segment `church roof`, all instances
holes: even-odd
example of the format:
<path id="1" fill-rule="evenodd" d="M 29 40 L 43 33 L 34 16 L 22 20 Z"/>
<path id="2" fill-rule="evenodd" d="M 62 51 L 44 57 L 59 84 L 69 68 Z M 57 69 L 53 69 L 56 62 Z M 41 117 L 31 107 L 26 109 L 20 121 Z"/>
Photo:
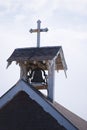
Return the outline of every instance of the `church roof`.
<path id="1" fill-rule="evenodd" d="M 86 121 L 77 115 L 67 109 L 58 103 L 56 102 L 54 102 L 53 105 L 57 110 L 61 113 L 71 122 L 73 123 L 71 124 L 73 124 L 80 130 L 85 130 L 87 127 L 87 121 Z"/>
<path id="2" fill-rule="evenodd" d="M 52 129 L 56 130 L 61 129 L 65 130 L 65 128 L 68 130 L 85 130 L 87 127 L 87 122 L 80 118 L 76 115 L 69 111 L 59 104 L 54 102 L 53 103 L 49 100 L 32 86 L 22 80 L 20 80 L 17 84 L 10 89 L 7 93 L 0 98 L 0 129 L 4 127 L 3 126 L 7 125 L 9 127 L 8 129 L 10 130 L 12 126 L 13 125 L 16 130 L 17 128 L 21 129 L 21 127 L 26 130 L 30 128 L 29 127 L 34 127 L 35 124 L 35 127 L 36 125 L 35 130 L 40 129 L 38 130 L 42 129 L 42 126 L 46 130 L 46 128 Z M 8 125 L 9 121 L 11 121 L 10 124 L 11 125 Z M 40 123 L 43 124 L 43 125 L 40 125 Z M 8 122 L 5 122 L 6 120 Z M 12 129 L 14 130 L 13 127 Z M 41 121 L 42 119 L 42 123 Z M 33 126 L 32 125 L 33 122 Z M 9 119 L 11 120 L 8 120 Z"/>
<path id="3" fill-rule="evenodd" d="M 19 130 L 17 129 L 22 130 L 20 129 L 27 130 L 42 130 L 42 129 L 46 130 L 50 129 L 57 130 L 67 130 L 62 126 L 51 116 L 50 115 L 50 114 L 45 111 L 44 110 L 39 104 L 30 98 L 28 94 L 22 91 L 20 92 L 16 95 L 15 96 L 0 112 L 0 129 L 3 129 L 8 130 L 6 129 L 13 130 Z"/>
<path id="4" fill-rule="evenodd" d="M 9 62 L 15 61 L 19 62 L 30 61 L 28 62 L 37 61 L 46 61 L 56 59 L 55 61 L 56 63 L 55 62 L 56 66 L 57 71 L 58 70 L 60 69 L 67 70 L 67 66 L 65 60 L 62 48 L 61 46 L 54 46 L 52 47 L 43 47 L 37 48 L 39 47 L 35 48 L 37 47 L 23 48 L 21 48 L 15 49 L 11 56 L 6 60 Z"/>

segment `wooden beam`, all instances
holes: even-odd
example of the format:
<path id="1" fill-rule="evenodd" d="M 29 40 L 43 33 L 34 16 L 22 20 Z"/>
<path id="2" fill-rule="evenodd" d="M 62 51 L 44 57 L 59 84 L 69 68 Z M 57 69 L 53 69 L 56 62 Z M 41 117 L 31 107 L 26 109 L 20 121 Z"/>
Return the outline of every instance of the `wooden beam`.
<path id="1" fill-rule="evenodd" d="M 52 102 L 54 99 L 54 79 L 55 65 L 55 61 L 53 60 L 49 60 L 48 68 L 49 66 L 48 73 L 48 97 Z"/>
<path id="2" fill-rule="evenodd" d="M 20 67 L 20 79 L 22 79 L 26 81 L 27 79 L 27 66 L 25 64 L 21 62 L 19 65 Z"/>
<path id="3" fill-rule="evenodd" d="M 38 90 L 41 90 L 49 88 L 48 87 L 48 85 L 42 85 L 38 86 L 32 86 Z"/>

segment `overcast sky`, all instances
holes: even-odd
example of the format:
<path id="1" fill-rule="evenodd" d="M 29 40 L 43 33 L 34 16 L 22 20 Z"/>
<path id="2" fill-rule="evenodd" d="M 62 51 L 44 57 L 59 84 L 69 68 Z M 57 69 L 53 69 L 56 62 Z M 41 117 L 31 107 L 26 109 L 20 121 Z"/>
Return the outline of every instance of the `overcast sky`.
<path id="1" fill-rule="evenodd" d="M 19 66 L 14 63 L 7 69 L 6 70 L 7 61 L 6 61 L 10 55 L 11 55 L 15 48 L 28 47 L 35 47 L 36 45 L 36 34 L 30 34 L 29 31 L 32 28 L 36 28 L 37 26 L 37 20 L 39 19 L 42 21 L 41 26 L 43 28 L 48 27 L 49 31 L 41 34 L 41 46 L 56 46 L 61 45 L 63 49 L 65 58 L 68 68 L 67 75 L 67 79 L 66 79 L 63 71 L 59 71 L 58 73 L 55 73 L 55 99 L 56 101 L 64 106 L 84 119 L 87 120 L 87 57 L 86 59 L 87 53 L 87 0 L 0 0 L 0 95 L 2 95 L 17 82 L 19 78 L 20 72 Z"/>

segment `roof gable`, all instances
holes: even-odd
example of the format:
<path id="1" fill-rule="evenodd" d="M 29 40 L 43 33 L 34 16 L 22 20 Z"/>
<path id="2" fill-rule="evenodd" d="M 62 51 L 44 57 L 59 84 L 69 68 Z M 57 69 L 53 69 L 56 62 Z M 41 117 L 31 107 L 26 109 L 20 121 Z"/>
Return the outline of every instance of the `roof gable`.
<path id="1" fill-rule="evenodd" d="M 11 130 L 22 129 L 26 130 L 30 129 L 33 130 L 31 129 L 39 130 L 37 129 L 41 130 L 43 129 L 47 130 L 49 129 L 58 130 L 65 130 L 65 128 L 63 126 L 59 125 L 59 124 L 50 114 L 43 110 L 43 108 L 36 102 L 30 98 L 28 94 L 27 94 L 23 91 L 20 92 L 16 95 L 15 96 L 0 112 L 0 129 L 4 129 L 8 130 L 7 129 Z"/>
<path id="2" fill-rule="evenodd" d="M 49 113 L 59 124 L 63 126 L 68 130 L 77 130 L 76 126 L 73 125 L 75 124 L 73 124 L 66 118 L 62 115 L 63 114 L 59 112 L 52 104 L 49 100 L 38 91 L 30 85 L 25 82 L 21 80 L 12 88 L 4 95 L 0 98 L 0 109 L 3 109 L 4 106 L 12 100 L 15 96 L 16 95 L 21 91 L 24 91 L 27 95 L 28 93 L 28 96 L 43 108 L 45 112 Z"/>

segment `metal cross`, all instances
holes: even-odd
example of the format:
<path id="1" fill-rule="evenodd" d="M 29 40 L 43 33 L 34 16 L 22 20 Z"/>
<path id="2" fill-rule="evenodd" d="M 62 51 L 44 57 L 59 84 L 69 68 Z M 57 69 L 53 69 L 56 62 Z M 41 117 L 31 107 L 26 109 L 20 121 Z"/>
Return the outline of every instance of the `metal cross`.
<path id="1" fill-rule="evenodd" d="M 39 19 L 37 22 L 37 29 L 30 29 L 30 33 L 34 33 L 37 32 L 37 47 L 40 47 L 40 32 L 47 32 L 48 30 L 48 28 L 41 29 L 40 27 L 41 21 Z"/>

